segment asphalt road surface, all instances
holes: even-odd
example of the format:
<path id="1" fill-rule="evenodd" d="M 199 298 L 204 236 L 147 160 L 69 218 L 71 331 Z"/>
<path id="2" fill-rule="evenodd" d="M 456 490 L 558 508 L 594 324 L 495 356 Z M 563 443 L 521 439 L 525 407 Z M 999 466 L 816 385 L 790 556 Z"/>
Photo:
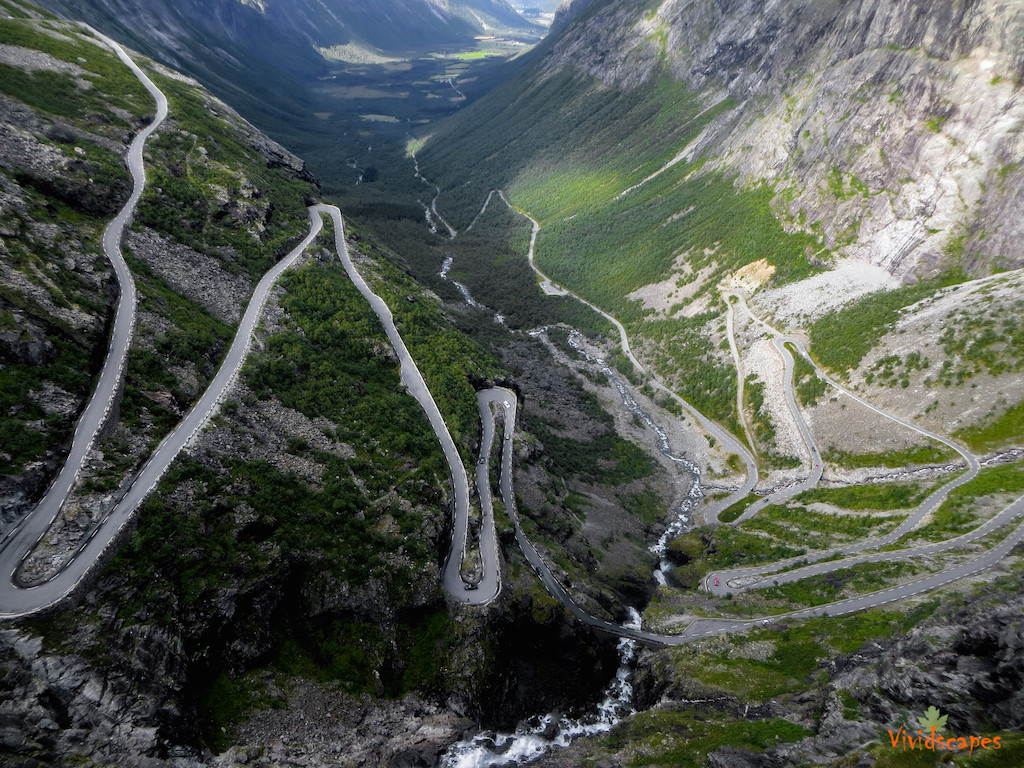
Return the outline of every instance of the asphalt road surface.
<path id="1" fill-rule="evenodd" d="M 340 212 L 335 206 L 317 205 L 311 210 L 331 216 L 334 226 L 335 244 L 338 255 L 350 279 L 367 301 L 380 320 L 400 362 L 400 380 L 425 411 L 431 426 L 440 443 L 451 473 L 454 501 L 453 540 L 442 571 L 442 585 L 459 602 L 472 605 L 480 605 L 492 601 L 500 591 L 500 569 L 498 565 L 496 541 L 492 515 L 489 528 L 484 525 L 480 534 L 483 577 L 477 584 L 467 584 L 462 577 L 462 563 L 465 557 L 468 534 L 469 502 L 469 481 L 465 468 L 449 430 L 422 376 L 395 325 L 392 313 L 382 298 L 374 293 L 352 263 L 344 236 L 344 223 Z"/>
<path id="2" fill-rule="evenodd" d="M 129 146 L 126 163 L 133 179 L 133 191 L 127 203 L 105 229 L 102 238 L 103 251 L 113 266 L 119 285 L 119 295 L 107 355 L 96 386 L 76 426 L 69 454 L 61 470 L 38 505 L 0 541 L 0 616 L 18 612 L 41 601 L 46 604 L 60 598 L 56 587 L 36 592 L 18 589 L 14 584 L 22 560 L 43 536 L 56 517 L 75 484 L 96 436 L 108 417 L 122 385 L 126 360 L 133 336 L 137 301 L 135 284 L 120 249 L 123 233 L 131 219 L 144 189 L 145 175 L 142 158 L 144 143 L 168 115 L 168 104 L 164 95 L 116 42 L 84 24 L 87 31 L 113 50 L 140 81 L 156 102 L 156 113 L 153 121 L 136 135 Z"/>
<path id="3" fill-rule="evenodd" d="M 811 447 L 817 468 L 816 475 L 820 479 L 822 462 L 805 423 L 796 406 L 793 389 L 791 346 L 813 366 L 820 378 L 859 404 L 892 421 L 952 448 L 964 458 L 968 467 L 966 472 L 954 478 L 929 495 L 900 525 L 888 534 L 755 567 L 734 569 L 709 573 L 704 581 L 705 588 L 719 596 L 777 583 L 784 583 L 849 567 L 861 562 L 904 559 L 933 552 L 931 547 L 919 547 L 899 552 L 846 558 L 792 570 L 783 575 L 777 572 L 806 561 L 813 563 L 837 555 L 849 555 L 886 546 L 895 542 L 914 529 L 943 502 L 951 491 L 975 477 L 981 469 L 976 457 L 964 448 L 945 437 L 928 431 L 909 421 L 876 407 L 830 378 L 810 358 L 799 339 L 785 336 L 753 314 L 742 295 L 735 293 L 736 298 L 749 317 L 773 335 L 776 349 L 783 353 L 787 364 L 785 383 L 787 400 L 796 418 L 806 445 Z M 795 491 L 790 487 L 752 505 L 738 518 L 737 523 L 747 519 L 769 503 L 776 503 L 804 488 L 804 482 Z M 997 523 L 1006 524 L 1008 512 L 1004 510 L 995 520 L 957 540 L 962 544 L 984 535 Z M 946 550 L 958 546 L 946 541 Z"/>
<path id="4" fill-rule="evenodd" d="M 677 645 L 721 632 L 738 631 L 788 618 L 843 615 L 926 592 L 993 566 L 1024 538 L 1024 522 L 987 552 L 949 569 L 896 587 L 779 616 L 744 620 L 698 619 L 677 635 L 626 628 L 590 615 L 576 604 L 568 590 L 559 583 L 522 530 L 517 513 L 512 479 L 513 441 L 517 403 L 513 392 L 497 388 L 477 394 L 484 435 L 476 478 L 482 513 L 480 536 L 481 580 L 467 586 L 461 573 L 468 535 L 469 486 L 467 473 L 441 414 L 395 325 L 390 309 L 369 287 L 349 258 L 341 213 L 335 206 L 317 205 L 310 208 L 310 232 L 296 248 L 264 275 L 254 292 L 225 359 L 201 399 L 151 455 L 120 502 L 97 527 L 67 566 L 50 581 L 27 589 L 17 584 L 17 569 L 48 528 L 75 481 L 85 457 L 116 396 L 132 336 L 135 310 L 134 284 L 119 250 L 120 239 L 141 195 L 144 182 L 142 144 L 167 114 L 167 100 L 115 42 L 95 33 L 116 51 L 158 101 L 156 119 L 132 141 L 127 161 L 136 185 L 129 202 L 104 233 L 103 246 L 117 273 L 121 289 L 110 349 L 96 390 L 78 424 L 69 459 L 42 501 L 0 544 L 0 604 L 0 617 L 11 618 L 49 607 L 70 593 L 115 539 L 178 454 L 209 421 L 240 371 L 269 292 L 278 277 L 301 256 L 323 227 L 323 214 L 332 218 L 337 254 L 351 280 L 377 314 L 399 358 L 401 381 L 423 407 L 450 467 L 455 505 L 453 541 L 442 574 L 443 587 L 457 600 L 474 606 L 488 603 L 501 592 L 500 569 L 488 472 L 495 429 L 492 406 L 504 409 L 500 490 L 519 545 L 547 589 L 581 621 L 609 633 L 652 644 Z M 879 409 L 850 392 L 818 370 L 823 379 L 864 406 L 955 449 L 968 461 L 968 472 L 932 494 L 897 530 L 885 537 L 853 545 L 862 549 L 879 546 L 909 531 L 953 489 L 978 473 L 978 461 L 958 445 Z M 651 384 L 677 400 L 706 431 L 746 462 L 747 479 L 740 489 L 715 507 L 717 511 L 746 496 L 758 480 L 753 458 L 739 441 L 652 377 Z M 649 376 L 632 353 L 624 326 L 611 315 L 553 282 L 533 264 L 533 249 L 540 224 L 531 218 L 534 227 L 530 245 L 530 263 L 547 294 L 573 296 L 608 319 L 619 331 L 622 349 L 638 371 Z M 786 366 L 787 398 L 819 477 L 821 459 L 792 397 L 792 359 L 785 345 L 792 344 L 806 357 L 802 344 L 771 329 Z M 969 536 L 977 538 L 1024 515 L 1024 496 Z M 863 555 L 873 560 L 900 559 L 940 550 L 948 542 L 901 551 Z M 848 563 L 818 563 L 779 577 L 790 580 L 843 567 Z M 723 572 L 725 580 L 749 579 L 761 575 L 752 570 Z"/>
<path id="5" fill-rule="evenodd" d="M 547 590 L 581 621 L 612 634 L 656 645 L 679 645 L 720 633 L 742 631 L 788 619 L 844 615 L 918 595 L 991 568 L 1024 539 L 1024 523 L 1019 524 L 1004 540 L 985 553 L 939 573 L 898 586 L 839 601 L 781 615 L 740 620 L 720 619 L 695 619 L 679 634 L 658 633 L 621 627 L 588 614 L 572 598 L 568 591 L 560 584 L 521 529 L 513 501 L 505 506 L 514 525 L 517 541 Z M 759 502 L 755 510 L 818 484 L 823 467 L 816 444 L 796 404 L 793 388 L 793 357 L 787 345 L 791 345 L 813 365 L 823 380 L 864 406 L 904 426 L 953 448 L 967 461 L 968 471 L 934 492 L 901 526 L 886 536 L 849 545 L 850 551 L 857 552 L 891 543 L 915 527 L 954 489 L 976 476 L 980 466 L 975 457 L 958 444 L 878 408 L 836 383 L 815 365 L 798 339 L 787 337 L 752 314 L 742 294 L 736 297 L 751 319 L 765 327 L 774 337 L 774 344 L 784 363 L 787 403 L 797 423 L 813 468 L 806 480 L 786 488 Z M 863 560 L 892 561 L 947 550 L 990 533 L 1024 514 L 1024 497 L 1019 498 L 989 522 L 956 541 L 897 551 L 866 554 Z M 651 383 L 678 401 L 704 428 L 747 462 L 748 481 L 707 516 L 710 522 L 717 522 L 717 512 L 748 494 L 757 481 L 756 465 L 743 445 L 653 378 Z M 570 295 L 606 317 L 619 331 L 623 351 L 640 373 L 647 373 L 632 353 L 624 327 L 612 316 L 554 282 L 534 264 L 533 253 L 540 222 L 520 210 L 534 224 L 529 249 L 529 265 L 538 276 L 543 292 L 549 295 Z M 804 556 L 754 569 L 740 569 L 708 575 L 705 586 L 721 596 L 748 588 L 764 570 L 781 568 L 808 557 Z M 814 564 L 783 578 L 793 580 L 850 566 L 849 560 Z M 822 558 L 846 548 L 820 553 Z M 512 470 L 503 464 L 503 479 Z M 500 194 L 506 205 L 517 211 L 505 197 Z M 716 574 L 720 584 L 712 586 Z"/>
<path id="6" fill-rule="evenodd" d="M 757 484 L 759 477 L 754 457 L 736 437 L 705 416 L 684 399 L 661 382 L 641 364 L 632 351 L 627 332 L 622 323 L 613 316 L 575 293 L 554 282 L 536 266 L 534 259 L 535 244 L 540 227 L 539 222 L 529 214 L 512 206 L 500 190 L 499 195 L 510 209 L 519 213 L 531 221 L 533 228 L 529 245 L 528 256 L 529 265 L 538 277 L 542 291 L 547 295 L 570 296 L 597 312 L 611 322 L 619 333 L 621 349 L 639 374 L 647 378 L 652 387 L 664 393 L 677 402 L 706 432 L 717 440 L 726 452 L 737 454 L 744 464 L 746 478 L 739 488 L 725 498 L 710 506 L 704 513 L 709 524 L 716 523 L 720 512 L 732 504 L 746 497 Z"/>
<path id="7" fill-rule="evenodd" d="M 124 527 L 179 453 L 210 420 L 244 363 L 265 302 L 275 281 L 305 250 L 322 228 L 320 216 L 310 210 L 310 231 L 298 246 L 263 276 L 253 293 L 230 347 L 216 374 L 201 397 L 185 417 L 157 447 L 146 462 L 123 497 L 94 530 L 73 559 L 52 579 L 42 584 L 28 588 L 20 587 L 15 577 L 19 565 L 35 545 L 41 533 L 34 537 L 23 532 L 24 524 L 10 540 L 5 540 L 0 551 L 0 572 L 10 576 L 0 580 L 0 617 L 7 618 L 33 613 L 54 604 L 72 592 Z"/>

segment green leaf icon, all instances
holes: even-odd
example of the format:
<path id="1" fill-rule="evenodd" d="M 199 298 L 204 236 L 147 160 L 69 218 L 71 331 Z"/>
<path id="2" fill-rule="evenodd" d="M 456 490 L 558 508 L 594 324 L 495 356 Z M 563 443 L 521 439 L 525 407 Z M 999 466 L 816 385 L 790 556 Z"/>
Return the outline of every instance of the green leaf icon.
<path id="1" fill-rule="evenodd" d="M 940 711 L 934 706 L 930 706 L 923 717 L 919 717 L 918 722 L 924 729 L 929 730 L 933 728 L 938 732 L 943 730 L 949 715 L 942 715 Z"/>

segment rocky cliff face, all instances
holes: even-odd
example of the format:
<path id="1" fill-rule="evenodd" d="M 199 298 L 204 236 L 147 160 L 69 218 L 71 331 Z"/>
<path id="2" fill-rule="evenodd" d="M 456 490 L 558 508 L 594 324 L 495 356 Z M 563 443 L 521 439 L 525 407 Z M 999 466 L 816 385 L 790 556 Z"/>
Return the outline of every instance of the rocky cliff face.
<path id="1" fill-rule="evenodd" d="M 821 2 L 798 0 L 762 3 L 739 0 L 667 0 L 648 12 L 622 2 L 592 3 L 553 48 L 544 65 L 548 73 L 570 68 L 626 89 L 668 71 L 712 105 L 729 98 L 734 104 L 680 151 L 688 158 L 707 158 L 711 167 L 738 174 L 743 185 L 773 184 L 776 211 L 787 227 L 819 234 L 821 245 L 871 262 L 910 282 L 960 264 L 973 275 L 1024 264 L 1012 244 L 1019 234 L 1018 193 L 1024 181 L 1017 159 L 1022 148 L 1019 130 L 1024 113 L 1018 99 L 1024 53 L 1020 43 L 1024 9 L 992 0 L 926 2 L 922 0 Z"/>
<path id="2" fill-rule="evenodd" d="M 723 640 L 712 650 L 700 642 L 681 649 L 643 652 L 635 674 L 636 705 L 644 711 L 623 720 L 607 737 L 580 740 L 565 751 L 552 752 L 536 764 L 544 768 L 568 768 L 584 764 L 607 766 L 683 764 L 683 760 L 713 768 L 785 768 L 812 765 L 840 768 L 900 764 L 901 760 L 934 766 L 937 753 L 909 755 L 901 742 L 893 749 L 888 731 L 898 732 L 901 725 L 917 739 L 918 719 L 932 706 L 946 716 L 943 737 L 1001 737 L 1000 752 L 990 748 L 983 759 L 1001 765 L 1014 761 L 1023 722 L 1021 705 L 1022 657 L 1020 573 L 1001 580 L 998 587 L 979 586 L 976 590 L 932 602 L 917 613 L 932 615 L 906 633 L 891 633 L 884 624 L 866 641 L 857 640 L 851 652 L 822 655 L 797 626 L 782 624 L 776 633 Z M 778 647 L 793 641 L 795 655 L 819 655 L 781 695 L 765 696 L 763 669 L 778 661 Z M 695 664 L 708 664 L 714 671 L 698 677 L 685 671 Z M 842 632 L 862 633 L 855 621 L 831 636 L 849 642 Z M 809 637 L 830 637 L 829 626 L 818 624 Z M 794 724 L 800 727 L 789 736 L 782 734 Z"/>
<path id="3" fill-rule="evenodd" d="M 590 5 L 593 0 L 569 0 L 557 6 L 549 32 L 553 36 L 557 36 L 577 17 Z"/>

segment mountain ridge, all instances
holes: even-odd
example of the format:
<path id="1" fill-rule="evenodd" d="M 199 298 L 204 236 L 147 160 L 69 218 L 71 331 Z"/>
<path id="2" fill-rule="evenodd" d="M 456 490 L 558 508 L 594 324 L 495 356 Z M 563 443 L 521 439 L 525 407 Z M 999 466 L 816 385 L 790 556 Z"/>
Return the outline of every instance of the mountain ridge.
<path id="1" fill-rule="evenodd" d="M 1019 7 L 981 0 L 970 3 L 793 2 L 767 5 L 739 0 L 722 4 L 691 0 L 668 0 L 646 15 L 621 2 L 591 3 L 572 29 L 550 45 L 540 70 L 550 75 L 568 69 L 626 89 L 642 84 L 664 66 L 674 79 L 710 100 L 734 99 L 738 106 L 721 116 L 680 153 L 739 176 L 744 184 L 772 183 L 776 188 L 776 211 L 788 229 L 821 230 L 823 245 L 883 267 L 907 281 L 933 276 L 946 267 L 952 250 L 972 275 L 1024 265 L 1013 244 L 1022 233 L 1006 209 L 1024 183 L 1014 159 L 1022 152 L 1017 128 L 1024 117 L 1015 97 L 1024 64 L 1016 30 L 1024 29 L 1024 13 Z"/>
<path id="2" fill-rule="evenodd" d="M 548 765 L 652 763 L 712 765 L 886 764 L 884 727 L 938 702 L 958 729 L 995 729 L 1019 751 L 1020 550 L 966 583 L 838 620 L 792 620 L 842 598 L 884 599 L 883 592 L 996 547 L 996 536 L 923 560 L 910 557 L 922 542 L 955 540 L 1024 492 L 1020 390 L 1024 359 L 1021 270 L 998 276 L 1006 245 L 972 259 L 972 249 L 1009 238 L 1010 225 L 982 238 L 989 211 L 952 230 L 926 231 L 963 210 L 922 207 L 917 179 L 886 189 L 893 174 L 931 168 L 941 191 L 956 199 L 971 183 L 1010 213 L 1017 209 L 1012 129 L 984 148 L 977 126 L 1016 93 L 1011 44 L 984 70 L 977 46 L 992 35 L 985 0 L 955 5 L 963 33 L 938 43 L 922 2 L 872 3 L 625 2 L 600 0 L 567 8 L 563 30 L 538 49 L 521 80 L 467 107 L 385 174 L 404 175 L 415 193 L 349 233 L 360 263 L 410 337 L 469 464 L 477 433 L 471 392 L 501 379 L 522 398 L 513 452 L 523 522 L 556 577 L 588 613 L 621 620 L 625 604 L 644 607 L 648 631 L 747 624 L 732 638 L 701 637 L 687 650 L 643 654 L 637 673 L 640 706 L 609 734 L 548 758 Z M 321 244 L 274 295 L 253 358 L 221 416 L 155 492 L 120 553 L 70 611 L 0 632 L 0 669 L 12 702 L 0 750 L 45 764 L 80 760 L 159 766 L 191 759 L 196 765 L 435 764 L 446 745 L 479 726 L 511 728 L 519 716 L 591 702 L 616 666 L 612 645 L 577 625 L 537 582 L 507 528 L 499 529 L 508 588 L 482 612 L 443 601 L 436 578 L 447 539 L 447 468 L 397 380 L 390 347 Z M 262 139 L 221 104 L 163 71 L 178 108 L 147 159 L 154 189 L 129 240 L 148 301 L 122 423 L 89 468 L 93 495 L 61 518 L 62 534 L 84 535 L 154 433 L 176 419 L 214 365 L 252 280 L 291 238 L 313 190 L 299 160 Z M 19 113 L 18 134 L 47 174 L 3 153 L 2 188 L 17 215 L 0 219 L 5 247 L 33 243 L 8 283 L 53 295 L 45 313 L 60 319 L 66 301 L 100 316 L 110 293 L 81 233 L 70 256 L 42 246 L 54 231 L 114 205 L 121 140 L 145 119 L 145 105 L 126 88 L 122 108 L 78 115 L 90 131 Z M 984 468 L 907 537 L 904 560 L 831 571 L 797 582 L 730 585 L 726 568 L 818 556 L 904 519 L 959 468 L 915 423 L 984 451 Z M 52 362 L 63 338 L 5 283 L 0 299 L 0 352 L 28 372 Z M 870 271 L 862 251 L 879 239 L 873 224 L 895 200 L 932 240 Z M 8 75 L 24 98 L 88 93 L 97 56 L 65 51 L 66 76 Z M 67 415 L 65 392 L 45 384 L 7 398 L 29 433 Z M 543 269 L 623 320 L 616 330 L 568 297 L 540 296 L 524 255 L 534 238 Z M 751 455 L 726 451 L 649 380 L 655 375 L 749 443 Z M 758 490 L 722 513 L 723 526 L 701 526 L 677 538 L 660 559 L 646 549 L 668 523 L 697 524 L 746 477 Z M 937 108 L 967 88 L 985 96 L 979 115 Z M 880 73 L 912 73 L 914 87 L 859 91 Z M 825 383 L 795 348 L 808 347 L 856 399 Z M 263 710 L 243 726 L 247 746 L 228 748 L 247 709 Z M 758 494 L 780 502 L 738 523 Z M 103 170 L 111 192 L 82 197 Z M 1016 7 L 989 14 L 1014 30 Z M 847 52 L 829 49 L 829 40 L 850 32 Z M 624 355 L 618 335 L 629 336 L 639 362 Z M 395 189 L 379 183 L 363 210 Z M 809 477 L 823 484 L 789 498 Z"/>

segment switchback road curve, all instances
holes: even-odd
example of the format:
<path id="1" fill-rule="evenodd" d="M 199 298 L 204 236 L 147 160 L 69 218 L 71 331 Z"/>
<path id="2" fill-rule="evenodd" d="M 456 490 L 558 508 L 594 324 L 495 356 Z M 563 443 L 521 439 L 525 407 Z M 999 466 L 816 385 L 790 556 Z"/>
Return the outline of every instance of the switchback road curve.
<path id="1" fill-rule="evenodd" d="M 422 376 L 395 325 L 392 313 L 383 299 L 372 291 L 352 262 L 344 235 L 344 224 L 339 208 L 329 205 L 317 205 L 310 210 L 330 216 L 334 225 L 336 251 L 349 277 L 377 315 L 400 361 L 400 376 L 402 382 L 424 410 L 440 443 L 451 473 L 454 499 L 453 537 L 451 546 L 442 571 L 442 582 L 445 589 L 460 602 L 473 605 L 484 604 L 494 599 L 500 590 L 500 570 L 497 560 L 497 549 L 493 521 L 480 535 L 483 576 L 478 584 L 470 586 L 463 581 L 461 571 L 468 539 L 469 487 L 468 475 L 449 430 Z"/>
<path id="2" fill-rule="evenodd" d="M 590 615 L 580 608 L 553 575 L 522 531 L 513 505 L 508 507 L 516 532 L 516 537 L 525 555 L 550 593 L 581 621 L 602 630 L 651 644 L 675 646 L 720 633 L 741 631 L 787 619 L 845 615 L 927 592 L 992 567 L 1024 539 L 1024 523 L 1019 524 L 998 544 L 985 553 L 946 570 L 899 586 L 780 615 L 739 620 L 723 619 L 695 619 L 679 634 L 658 633 L 621 627 Z M 887 537 L 850 546 L 858 551 L 911 530 L 948 492 L 976 475 L 980 467 L 975 457 L 955 443 L 874 406 L 835 382 L 815 365 L 818 375 L 828 383 L 866 407 L 900 424 L 952 447 L 968 462 L 968 472 L 935 491 L 907 521 Z M 736 295 L 743 309 L 774 336 L 774 346 L 784 361 L 788 404 L 798 424 L 812 467 L 811 475 L 798 485 L 798 489 L 816 484 L 821 476 L 821 461 L 817 447 L 796 405 L 792 390 L 793 360 L 788 344 L 814 364 L 799 340 L 782 334 L 754 315 L 741 295 Z M 540 227 L 539 222 L 527 213 L 513 207 L 503 193 L 499 193 L 506 205 L 529 219 L 533 226 L 528 257 L 531 269 L 537 274 L 543 292 L 548 295 L 570 295 L 600 313 L 618 329 L 623 350 L 638 371 L 646 373 L 632 353 L 624 327 L 611 315 L 552 281 L 534 264 L 534 248 Z M 969 537 L 977 538 L 1007 524 L 1024 513 L 1023 496 Z M 748 483 L 716 507 L 716 512 L 746 495 L 756 482 L 756 468 L 751 457 L 731 434 L 726 444 L 739 447 L 738 454 L 746 458 L 748 465 Z M 717 437 L 720 428 L 654 379 L 654 384 L 674 398 L 706 428 Z M 931 546 L 908 551 L 871 554 L 871 560 L 901 559 L 919 554 L 928 554 Z M 821 563 L 818 568 L 832 570 L 843 565 Z M 782 489 L 779 497 L 792 495 L 793 489 Z M 734 579 L 740 570 L 721 573 Z M 716 513 L 708 516 L 711 522 L 718 521 Z M 722 593 L 738 590 L 723 586 Z M 804 576 L 813 575 L 804 568 Z"/>
<path id="3" fill-rule="evenodd" d="M 803 562 L 814 562 L 837 555 L 849 555 L 892 544 L 914 529 L 945 500 L 950 492 L 977 476 L 981 466 L 975 456 L 957 443 L 875 406 L 841 385 L 820 369 L 797 338 L 786 336 L 752 313 L 743 295 L 733 292 L 734 297 L 753 322 L 760 325 L 774 337 L 773 342 L 787 364 L 785 384 L 787 398 L 808 447 L 814 446 L 806 424 L 796 408 L 793 392 L 790 346 L 814 368 L 820 378 L 859 404 L 890 420 L 953 449 L 965 459 L 968 469 L 931 493 L 900 525 L 888 534 L 755 567 L 733 569 L 711 573 L 705 579 L 705 587 L 719 596 L 767 585 L 769 575 L 772 582 L 782 583 L 849 567 L 860 562 L 902 559 L 936 552 L 932 547 L 920 547 L 901 552 L 841 559 L 797 569 L 783 576 L 777 572 Z M 738 518 L 737 523 L 750 518 L 763 507 L 791 495 L 790 488 L 754 504 Z M 1008 511 L 1004 511 L 978 531 L 990 532 L 992 525 L 1008 523 Z M 961 544 L 984 535 L 973 531 L 957 540 Z M 816 474 L 820 480 L 821 464 L 816 448 L 812 448 L 817 467 Z M 946 541 L 945 550 L 957 545 Z"/>
<path id="4" fill-rule="evenodd" d="M 102 238 L 103 251 L 113 268 L 118 281 L 119 293 L 107 354 L 95 388 L 76 426 L 69 454 L 59 473 L 38 505 L 0 541 L 0 574 L 4 575 L 0 601 L 0 615 L 36 601 L 8 601 L 12 594 L 2 594 L 12 588 L 23 557 L 33 548 L 53 522 L 74 486 L 99 431 L 106 421 L 122 384 L 127 356 L 133 337 L 137 301 L 135 284 L 120 249 L 124 230 L 130 222 L 145 187 L 145 170 L 143 166 L 144 143 L 168 115 L 168 102 L 164 95 L 118 43 L 84 24 L 84 29 L 111 49 L 133 73 L 155 100 L 156 112 L 153 120 L 132 139 L 126 157 L 126 163 L 133 180 L 133 190 L 126 204 L 105 229 Z"/>
<path id="5" fill-rule="evenodd" d="M 150 456 L 123 497 L 95 529 L 73 558 L 53 579 L 26 589 L 16 584 L 16 572 L 21 562 L 36 545 L 38 538 L 25 534 L 23 525 L 0 549 L 0 572 L 6 576 L 0 580 L 0 618 L 11 618 L 36 612 L 55 604 L 72 592 L 118 535 L 179 453 L 209 421 L 244 363 L 262 310 L 270 291 L 277 279 L 305 250 L 322 228 L 321 218 L 311 212 L 311 231 L 297 247 L 265 274 L 255 289 L 227 354 L 201 398 L 171 433 L 167 435 Z"/>
<path id="6" fill-rule="evenodd" d="M 939 573 L 929 575 L 906 584 L 827 604 L 793 611 L 781 615 L 743 619 L 700 618 L 693 621 L 679 634 L 661 633 L 621 626 L 594 616 L 579 606 L 565 587 L 561 584 L 523 531 L 518 516 L 512 483 L 513 435 L 518 403 L 513 392 L 499 388 L 477 393 L 488 455 L 494 432 L 494 420 L 489 403 L 500 403 L 504 408 L 504 436 L 502 442 L 502 462 L 499 482 L 506 512 L 514 527 L 516 539 L 526 559 L 546 588 L 572 615 L 583 623 L 609 634 L 634 639 L 649 645 L 677 646 L 722 633 L 740 632 L 789 620 L 827 616 L 836 617 L 884 605 L 936 589 L 955 581 L 981 572 L 995 565 L 1024 539 L 1024 524 L 1020 524 L 1001 542 L 987 552 Z M 1003 524 L 1024 513 L 1024 497 L 1020 497 L 1001 514 Z M 899 559 L 901 552 L 882 553 L 880 559 Z"/>
<path id="7" fill-rule="evenodd" d="M 790 484 L 749 505 L 732 524 L 736 525 L 748 519 L 767 506 L 778 503 L 816 486 L 820 481 L 823 470 L 818 448 L 796 403 L 793 386 L 794 359 L 785 345 L 785 340 L 776 335 L 772 343 L 783 364 L 783 387 L 788 408 L 802 440 L 809 464 L 809 472 L 805 478 Z M 742 301 L 742 296 L 726 288 L 721 288 L 721 295 L 726 304 L 727 332 L 730 347 L 737 370 L 737 405 L 745 428 L 747 428 L 746 420 L 743 416 L 742 399 L 744 388 L 744 377 L 734 331 L 735 302 Z M 753 446 L 753 440 L 748 429 L 748 438 Z M 775 330 L 766 325 L 770 333 Z"/>
<path id="8" fill-rule="evenodd" d="M 259 281 L 226 356 L 202 397 L 172 432 L 158 445 L 118 504 L 97 527 L 69 563 L 52 580 L 26 589 L 17 583 L 16 574 L 21 562 L 36 545 L 50 521 L 37 518 L 38 510 L 0 544 L 0 597 L 0 618 L 14 618 L 34 613 L 56 604 L 74 590 L 127 523 L 179 453 L 209 421 L 243 365 L 267 297 L 277 278 L 299 258 L 322 230 L 324 214 L 333 221 L 337 255 L 350 278 L 378 315 L 401 361 L 401 381 L 422 406 L 441 443 L 452 474 L 455 503 L 455 535 L 443 575 L 444 585 L 453 596 L 470 605 L 490 602 L 500 591 L 500 572 L 497 561 L 497 548 L 492 518 L 489 532 L 480 533 L 484 575 L 476 589 L 470 589 L 462 582 L 460 570 L 467 534 L 469 488 L 466 472 L 450 434 L 382 299 L 372 292 L 351 261 L 344 236 L 344 223 L 336 206 L 320 205 L 310 207 L 310 230 L 303 240 Z"/>
<path id="9" fill-rule="evenodd" d="M 528 251 L 528 264 L 538 277 L 542 291 L 547 295 L 558 296 L 570 296 L 597 312 L 611 323 L 618 331 L 622 350 L 637 372 L 646 377 L 652 386 L 674 400 L 708 433 L 721 443 L 725 451 L 739 455 L 745 466 L 746 478 L 739 488 L 724 499 L 710 506 L 705 514 L 710 525 L 716 523 L 718 514 L 732 504 L 746 497 L 756 485 L 759 479 L 758 471 L 753 456 L 735 436 L 705 416 L 688 402 L 647 371 L 633 353 L 626 329 L 617 318 L 575 293 L 554 282 L 536 266 L 534 256 L 536 242 L 541 224 L 528 213 L 513 206 L 499 189 L 498 194 L 509 208 L 531 221 L 533 227 Z"/>

